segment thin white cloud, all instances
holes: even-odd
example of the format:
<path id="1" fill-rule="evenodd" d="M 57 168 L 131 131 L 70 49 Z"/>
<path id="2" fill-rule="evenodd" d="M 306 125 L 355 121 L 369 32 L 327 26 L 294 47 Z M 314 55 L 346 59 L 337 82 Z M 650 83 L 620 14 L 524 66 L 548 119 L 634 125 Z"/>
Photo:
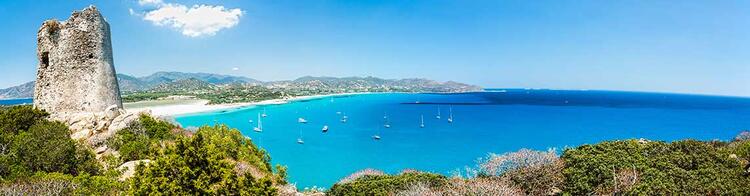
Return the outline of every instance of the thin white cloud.
<path id="1" fill-rule="evenodd" d="M 227 9 L 222 6 L 206 5 L 194 5 L 190 7 L 180 4 L 164 3 L 159 0 L 139 0 L 139 4 L 144 5 L 157 5 L 156 9 L 144 12 L 142 16 L 144 20 L 149 21 L 158 26 L 166 26 L 174 28 L 180 31 L 184 35 L 191 37 L 208 36 L 214 35 L 221 30 L 231 28 L 237 25 L 241 16 L 243 15 L 243 11 L 237 8 L 231 9 Z"/>
<path id="2" fill-rule="evenodd" d="M 233 71 L 237 71 L 240 69 L 237 67 L 233 67 L 232 69 Z"/>
<path id="3" fill-rule="evenodd" d="M 146 5 L 162 5 L 163 3 L 163 1 L 161 0 L 138 0 L 138 4 L 143 6 Z"/>

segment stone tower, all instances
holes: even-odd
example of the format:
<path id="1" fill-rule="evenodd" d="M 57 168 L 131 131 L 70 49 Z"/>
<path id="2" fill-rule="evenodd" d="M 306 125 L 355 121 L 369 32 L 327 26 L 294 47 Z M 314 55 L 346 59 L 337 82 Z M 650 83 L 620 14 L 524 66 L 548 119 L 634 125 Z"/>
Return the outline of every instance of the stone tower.
<path id="1" fill-rule="evenodd" d="M 113 63 L 112 50 L 109 25 L 94 6 L 89 6 L 83 10 L 73 12 L 71 17 L 66 21 L 49 20 L 44 22 L 38 32 L 37 55 L 39 61 L 34 96 L 34 106 L 45 110 L 54 116 L 65 114 L 103 112 L 107 110 L 122 109 L 122 103 L 119 88 Z"/>

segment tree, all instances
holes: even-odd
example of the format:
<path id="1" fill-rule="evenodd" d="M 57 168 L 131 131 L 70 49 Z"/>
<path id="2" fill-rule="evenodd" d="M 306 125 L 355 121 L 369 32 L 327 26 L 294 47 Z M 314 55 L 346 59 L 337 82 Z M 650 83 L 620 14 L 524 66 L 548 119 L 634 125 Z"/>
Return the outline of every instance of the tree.
<path id="1" fill-rule="evenodd" d="M 265 154 L 255 148 L 249 140 L 241 136 L 236 129 L 230 129 L 225 126 L 217 126 L 213 127 L 202 127 L 191 137 L 179 138 L 174 145 L 167 148 L 162 155 L 158 157 L 147 166 L 143 165 L 137 167 L 135 176 L 131 180 L 131 194 L 142 195 L 157 193 L 172 195 L 190 195 L 194 194 L 207 195 L 226 195 L 230 194 L 249 195 L 276 195 L 276 190 L 273 186 L 273 177 Z M 238 162 L 246 162 L 264 172 L 264 176 L 247 175 L 238 171 L 236 166 Z"/>

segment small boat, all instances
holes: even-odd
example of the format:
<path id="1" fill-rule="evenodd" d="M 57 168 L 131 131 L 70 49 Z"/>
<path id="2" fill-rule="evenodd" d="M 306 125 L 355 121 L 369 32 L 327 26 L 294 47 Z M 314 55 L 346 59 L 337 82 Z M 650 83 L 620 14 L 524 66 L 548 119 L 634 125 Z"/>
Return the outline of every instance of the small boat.
<path id="1" fill-rule="evenodd" d="M 424 128 L 425 127 L 423 115 L 421 115 L 420 118 L 421 119 L 420 128 Z"/>
<path id="2" fill-rule="evenodd" d="M 247 123 L 253 123 L 255 122 L 251 119 L 247 121 L 249 122 Z"/>
<path id="3" fill-rule="evenodd" d="M 387 112 L 384 116 L 384 125 L 382 125 L 386 128 L 390 128 L 391 126 L 388 119 Z"/>
<path id="4" fill-rule="evenodd" d="M 447 119 L 449 123 L 452 123 L 453 122 L 452 107 L 448 110 L 450 110 L 449 114 L 449 118 Z"/>
<path id="5" fill-rule="evenodd" d="M 343 113 L 339 111 L 336 112 L 337 115 L 341 115 Z"/>
<path id="6" fill-rule="evenodd" d="M 307 123 L 308 121 L 303 118 L 299 117 L 301 118 L 298 118 L 298 122 L 301 123 Z"/>
<path id="7" fill-rule="evenodd" d="M 379 140 L 382 138 L 378 135 L 374 135 L 371 137 L 375 140 Z"/>
<path id="8" fill-rule="evenodd" d="M 324 133 L 328 132 L 329 128 L 327 125 L 324 125 L 322 129 L 323 134 Z"/>
<path id="9" fill-rule="evenodd" d="M 297 141 L 298 144 L 304 144 L 304 140 L 302 138 L 298 138 Z"/>
<path id="10" fill-rule="evenodd" d="M 262 132 L 262 123 L 260 114 L 258 114 L 258 126 L 254 127 L 253 131 L 254 130 L 256 132 Z"/>
<path id="11" fill-rule="evenodd" d="M 343 123 L 346 123 L 348 119 L 348 116 L 344 115 L 340 121 Z"/>
<path id="12" fill-rule="evenodd" d="M 440 108 L 441 107 L 438 107 L 438 111 L 436 117 L 436 119 L 441 119 Z"/>
<path id="13" fill-rule="evenodd" d="M 263 113 L 260 115 L 265 118 L 266 116 L 267 118 L 266 110 L 264 107 Z"/>

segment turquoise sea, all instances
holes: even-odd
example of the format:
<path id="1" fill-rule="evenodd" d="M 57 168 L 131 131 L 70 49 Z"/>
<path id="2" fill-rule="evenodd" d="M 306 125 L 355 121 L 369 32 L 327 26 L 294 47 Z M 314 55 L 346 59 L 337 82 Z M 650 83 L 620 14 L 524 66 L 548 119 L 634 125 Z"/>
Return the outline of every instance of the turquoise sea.
<path id="1" fill-rule="evenodd" d="M 26 98 L 22 99 L 12 99 L 0 100 L 0 106 L 14 105 L 27 104 L 32 104 L 33 100 L 34 99 L 29 98 Z"/>
<path id="2" fill-rule="evenodd" d="M 271 154 L 273 164 L 288 165 L 289 180 L 301 188 L 315 186 L 328 188 L 341 178 L 361 169 L 373 168 L 396 174 L 405 168 L 436 172 L 448 175 L 467 166 L 475 166 L 477 158 L 485 157 L 489 153 L 502 153 L 527 148 L 539 150 L 570 147 L 607 140 L 635 138 L 670 141 L 690 138 L 704 140 L 729 140 L 742 130 L 750 129 L 750 98 L 628 92 L 505 89 L 474 93 L 438 94 L 371 94 L 331 97 L 294 102 L 287 104 L 252 107 L 175 117 L 184 128 L 223 123 L 238 129 Z M 258 115 L 264 112 L 269 116 L 262 118 L 263 132 L 253 132 Z M 307 124 L 297 123 L 300 117 L 308 120 Z M 420 116 L 424 116 L 424 128 L 420 128 Z M 321 132 L 324 125 L 330 126 L 327 133 Z M 454 123 L 447 122 L 451 110 Z M 348 117 L 347 123 L 340 122 L 344 115 Z M 372 135 L 379 135 L 381 140 L 373 140 Z M 303 138 L 304 144 L 297 144 L 298 138 Z M 435 118 L 440 109 L 441 119 Z M 386 123 L 392 127 L 385 128 Z"/>

